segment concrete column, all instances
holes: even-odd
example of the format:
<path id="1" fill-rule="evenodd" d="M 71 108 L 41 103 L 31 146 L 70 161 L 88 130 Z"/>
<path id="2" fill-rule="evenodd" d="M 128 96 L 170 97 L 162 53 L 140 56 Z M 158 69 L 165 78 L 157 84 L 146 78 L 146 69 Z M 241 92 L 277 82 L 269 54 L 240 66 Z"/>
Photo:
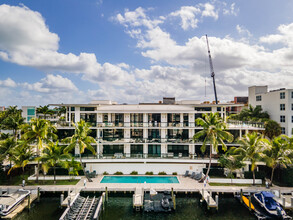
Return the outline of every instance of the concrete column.
<path id="1" fill-rule="evenodd" d="M 217 154 L 217 152 L 213 147 L 212 150 L 212 154 Z"/>
<path id="2" fill-rule="evenodd" d="M 189 138 L 192 139 L 194 135 L 194 129 L 189 129 Z"/>
<path id="3" fill-rule="evenodd" d="M 144 143 L 143 146 L 143 153 L 145 158 L 147 158 L 148 152 L 148 144 Z"/>
<path id="4" fill-rule="evenodd" d="M 161 142 L 166 142 L 167 129 L 161 129 Z"/>
<path id="5" fill-rule="evenodd" d="M 194 113 L 189 113 L 188 122 L 189 120 L 189 127 L 195 127 L 195 124 Z"/>
<path id="6" fill-rule="evenodd" d="M 149 129 L 145 128 L 143 130 L 143 136 L 144 140 L 148 138 L 148 130 Z"/>
<path id="7" fill-rule="evenodd" d="M 112 114 L 110 113 L 108 113 L 108 122 L 112 122 L 112 117 L 111 119 Z"/>
<path id="8" fill-rule="evenodd" d="M 148 127 L 148 114 L 147 113 L 143 113 L 143 127 Z"/>
<path id="9" fill-rule="evenodd" d="M 129 143 L 125 143 L 127 144 L 124 144 L 124 154 L 126 154 L 126 157 L 130 157 L 131 152 L 131 148 Z"/>
<path id="10" fill-rule="evenodd" d="M 130 129 L 128 128 L 126 129 L 124 129 L 124 139 L 128 140 L 127 139 L 129 140 L 130 138 Z"/>
<path id="11" fill-rule="evenodd" d="M 240 129 L 239 132 L 239 137 L 242 138 L 242 129 Z"/>
<path id="12" fill-rule="evenodd" d="M 75 123 L 79 122 L 80 120 L 80 107 L 75 107 Z"/>
<path id="13" fill-rule="evenodd" d="M 130 113 L 125 113 L 124 116 L 124 127 L 130 127 Z"/>
<path id="14" fill-rule="evenodd" d="M 97 113 L 97 123 L 102 123 L 103 122 L 102 113 Z"/>
<path id="15" fill-rule="evenodd" d="M 192 159 L 194 159 L 195 149 L 193 144 L 189 144 L 189 154 L 192 154 L 193 155 Z"/>
<path id="16" fill-rule="evenodd" d="M 180 113 L 180 127 L 183 127 L 183 122 L 184 120 L 183 113 Z"/>
<path id="17" fill-rule="evenodd" d="M 161 144 L 161 154 L 167 154 L 168 153 L 167 144 Z"/>
<path id="18" fill-rule="evenodd" d="M 167 113 L 162 113 L 161 116 L 161 127 L 167 127 Z"/>

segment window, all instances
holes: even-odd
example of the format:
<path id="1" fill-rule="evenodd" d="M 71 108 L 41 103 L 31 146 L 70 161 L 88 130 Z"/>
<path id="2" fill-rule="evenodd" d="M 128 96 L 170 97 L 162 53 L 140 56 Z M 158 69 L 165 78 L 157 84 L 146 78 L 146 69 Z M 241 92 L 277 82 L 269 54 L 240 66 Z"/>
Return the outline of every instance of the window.
<path id="1" fill-rule="evenodd" d="M 285 122 L 285 117 L 286 116 L 282 115 L 280 117 L 280 122 Z"/>
<path id="2" fill-rule="evenodd" d="M 291 97 L 293 100 L 293 90 L 291 93 Z"/>
<path id="3" fill-rule="evenodd" d="M 293 116 L 291 116 L 291 121 L 293 124 Z"/>
<path id="4" fill-rule="evenodd" d="M 259 96 L 256 96 L 256 101 L 261 101 L 262 99 L 261 95 L 257 95 Z"/>
<path id="5" fill-rule="evenodd" d="M 195 110 L 198 111 L 211 111 L 212 110 L 211 107 L 195 107 Z"/>
<path id="6" fill-rule="evenodd" d="M 293 112 L 293 102 L 291 105 L 291 109 Z"/>
<path id="7" fill-rule="evenodd" d="M 281 92 L 280 95 L 280 99 L 285 99 L 285 92 Z"/>
<path id="8" fill-rule="evenodd" d="M 221 107 L 217 107 L 217 110 L 218 112 L 221 111 Z"/>
<path id="9" fill-rule="evenodd" d="M 285 109 L 285 104 L 280 104 L 280 111 L 284 111 Z"/>
<path id="10" fill-rule="evenodd" d="M 95 107 L 80 107 L 80 111 L 95 111 Z"/>
<path id="11" fill-rule="evenodd" d="M 284 134 L 285 134 L 285 130 L 286 132 L 285 127 L 281 127 L 281 133 Z"/>
<path id="12" fill-rule="evenodd" d="M 31 108 L 27 109 L 27 115 L 33 116 L 32 115 L 34 116 L 35 114 L 35 109 L 34 108 Z"/>
<path id="13" fill-rule="evenodd" d="M 71 111 L 75 111 L 75 107 L 71 107 Z"/>

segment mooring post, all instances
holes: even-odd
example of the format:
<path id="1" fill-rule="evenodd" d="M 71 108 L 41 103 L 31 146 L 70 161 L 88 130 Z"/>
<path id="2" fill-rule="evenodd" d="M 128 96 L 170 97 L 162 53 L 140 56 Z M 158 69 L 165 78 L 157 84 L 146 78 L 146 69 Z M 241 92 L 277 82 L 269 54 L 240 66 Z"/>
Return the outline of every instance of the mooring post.
<path id="1" fill-rule="evenodd" d="M 108 200 L 108 190 L 106 186 L 105 188 L 106 200 L 107 202 Z"/>
<path id="2" fill-rule="evenodd" d="M 9 194 L 9 188 L 7 188 L 7 194 Z"/>
<path id="3" fill-rule="evenodd" d="M 2 195 L 2 188 L 0 188 L 0 195 Z"/>
<path id="4" fill-rule="evenodd" d="M 219 195 L 217 195 L 215 196 L 216 204 L 217 207 L 216 208 L 218 212 L 219 200 Z"/>
<path id="5" fill-rule="evenodd" d="M 202 198 L 204 201 L 204 189 L 202 189 Z"/>
<path id="6" fill-rule="evenodd" d="M 251 211 L 251 194 L 249 194 L 249 211 Z"/>
<path id="7" fill-rule="evenodd" d="M 207 199 L 207 207 L 209 210 L 210 204 L 210 196 L 208 194 Z"/>
<path id="8" fill-rule="evenodd" d="M 240 189 L 240 202 L 243 203 L 243 191 L 244 190 Z"/>
<path id="9" fill-rule="evenodd" d="M 28 210 L 30 210 L 31 203 L 30 200 L 30 195 L 28 195 Z"/>
<path id="10" fill-rule="evenodd" d="M 40 187 L 38 187 L 37 190 L 37 197 L 39 203 L 40 200 Z"/>
<path id="11" fill-rule="evenodd" d="M 105 194 L 102 194 L 102 202 L 103 210 L 104 210 L 105 196 Z"/>
<path id="12" fill-rule="evenodd" d="M 282 197 L 282 204 L 285 209 L 286 199 L 285 197 L 284 197 Z"/>
<path id="13" fill-rule="evenodd" d="M 293 206 L 293 197 L 291 197 L 291 209 Z"/>
<path id="14" fill-rule="evenodd" d="M 60 207 L 62 207 L 62 204 L 64 200 L 64 195 L 63 192 L 60 196 Z"/>

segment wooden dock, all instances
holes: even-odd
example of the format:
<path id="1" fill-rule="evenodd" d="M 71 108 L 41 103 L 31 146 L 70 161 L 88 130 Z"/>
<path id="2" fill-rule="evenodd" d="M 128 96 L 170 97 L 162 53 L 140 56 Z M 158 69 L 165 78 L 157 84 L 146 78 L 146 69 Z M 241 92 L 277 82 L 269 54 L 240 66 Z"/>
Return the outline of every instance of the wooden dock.
<path id="1" fill-rule="evenodd" d="M 210 208 L 214 208 L 218 209 L 218 195 L 216 195 L 216 201 L 214 200 L 212 196 L 212 192 L 210 191 L 209 193 L 208 190 L 207 190 L 203 188 L 203 189 L 199 191 L 202 197 L 202 201 L 206 201 L 208 209 Z"/>
<path id="2" fill-rule="evenodd" d="M 280 192 L 279 196 L 275 196 L 274 198 L 276 202 L 277 201 L 284 209 L 293 209 L 293 194 L 288 194 L 290 195 L 285 194 L 281 194 Z"/>
<path id="3" fill-rule="evenodd" d="M 80 190 L 78 189 L 76 190 L 68 190 L 68 196 L 61 202 L 61 206 L 63 207 L 67 207 L 70 200 L 70 202 L 73 201 L 76 197 L 76 195 L 80 193 Z"/>
<path id="4" fill-rule="evenodd" d="M 141 187 L 137 187 L 135 190 L 135 192 L 133 196 L 133 207 L 136 211 L 140 211 L 142 209 L 143 205 L 144 189 Z"/>
<path id="5" fill-rule="evenodd" d="M 6 216 L 0 217 L 3 219 L 13 219 L 19 214 L 26 208 L 31 206 L 31 203 L 38 198 L 38 195 L 36 194 L 31 194 L 20 204 L 19 204 L 15 210 Z"/>

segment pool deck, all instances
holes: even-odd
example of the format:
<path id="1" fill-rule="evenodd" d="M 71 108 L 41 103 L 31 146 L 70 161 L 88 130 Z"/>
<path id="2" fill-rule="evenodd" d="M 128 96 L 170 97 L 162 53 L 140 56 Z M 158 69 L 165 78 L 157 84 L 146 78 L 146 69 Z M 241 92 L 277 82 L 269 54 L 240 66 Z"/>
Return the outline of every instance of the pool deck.
<path id="1" fill-rule="evenodd" d="M 136 187 L 140 187 L 148 191 L 151 189 L 158 191 L 172 190 L 170 189 L 173 188 L 174 192 L 193 193 L 198 192 L 203 189 L 217 193 L 233 193 L 240 192 L 240 188 L 245 192 L 254 192 L 264 190 L 269 190 L 264 187 L 260 186 L 208 186 L 204 187 L 204 184 L 194 180 L 188 177 L 178 176 L 179 183 L 100 183 L 100 182 L 104 175 L 99 175 L 95 178 L 92 178 L 93 182 L 86 182 L 86 186 L 84 188 L 84 177 L 75 185 L 40 185 L 40 191 L 47 192 L 66 192 L 69 190 L 96 192 L 105 191 L 106 187 L 108 192 L 134 192 Z M 272 190 L 279 190 L 283 193 L 290 193 L 293 191 L 293 187 L 284 187 L 274 186 L 269 188 Z M 1 189 L 5 191 L 7 188 L 12 189 L 16 189 L 23 188 L 20 186 L 0 186 Z M 25 189 L 37 189 L 39 186 L 26 186 Z"/>

